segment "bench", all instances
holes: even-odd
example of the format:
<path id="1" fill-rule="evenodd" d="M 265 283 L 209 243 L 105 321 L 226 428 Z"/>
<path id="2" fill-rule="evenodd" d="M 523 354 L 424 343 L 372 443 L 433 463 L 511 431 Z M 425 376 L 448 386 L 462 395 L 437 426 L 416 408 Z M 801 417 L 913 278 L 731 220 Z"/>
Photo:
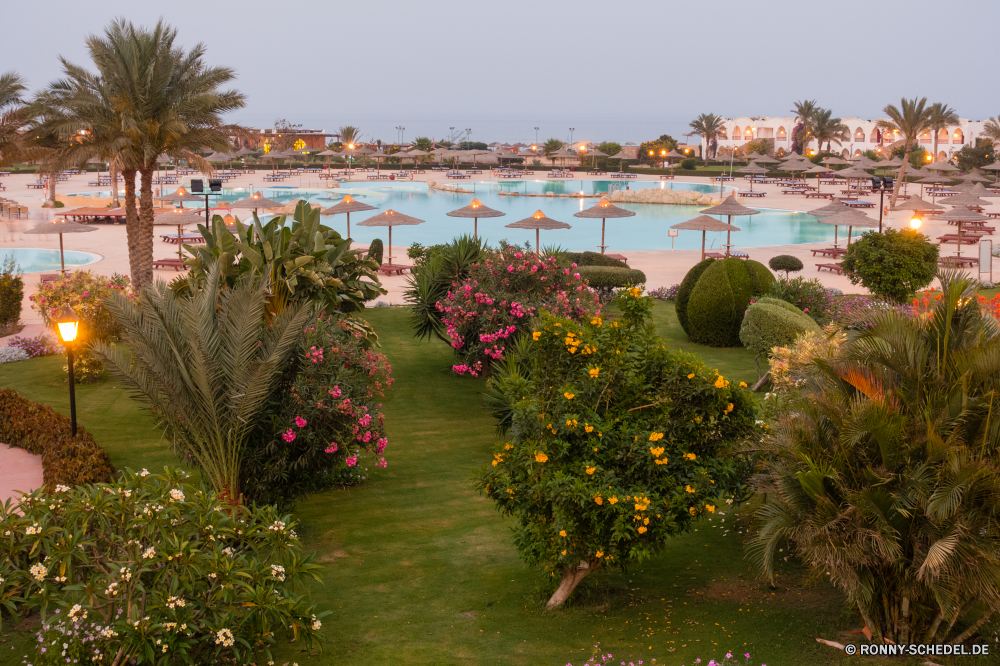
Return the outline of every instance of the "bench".
<path id="1" fill-rule="evenodd" d="M 812 191 L 814 192 L 804 192 L 803 195 L 806 198 L 816 198 L 833 199 L 834 195 L 833 193 L 823 193 Z"/>
<path id="2" fill-rule="evenodd" d="M 604 255 L 612 259 L 615 259 L 627 264 L 627 259 L 624 255 L 615 253 L 608 253 Z"/>
<path id="3" fill-rule="evenodd" d="M 978 259 L 974 257 L 962 257 L 953 255 L 951 256 L 940 257 L 938 261 L 939 265 L 943 266 L 960 267 L 970 267 L 978 264 Z"/>
<path id="4" fill-rule="evenodd" d="M 446 176 L 451 179 L 469 179 L 472 177 L 468 175 L 460 173 L 447 173 Z"/>
<path id="5" fill-rule="evenodd" d="M 390 264 L 382 264 L 377 270 L 387 275 L 390 275 L 394 273 L 398 275 L 402 275 L 404 271 L 412 271 L 412 266 L 408 265 Z"/>
<path id="6" fill-rule="evenodd" d="M 818 255 L 835 257 L 842 256 L 846 254 L 847 250 L 843 248 L 822 248 L 820 249 L 813 249 L 811 250 L 814 256 L 814 257 Z"/>
<path id="7" fill-rule="evenodd" d="M 659 180 L 671 180 L 675 178 L 676 177 L 672 174 L 661 174 L 659 178 L 661 179 Z"/>
<path id="8" fill-rule="evenodd" d="M 839 275 L 841 274 L 843 269 L 840 264 L 828 263 L 821 264 L 816 264 L 818 271 L 827 270 L 837 273 Z"/>
<path id="9" fill-rule="evenodd" d="M 153 269 L 161 268 L 159 269 L 173 268 L 177 271 L 181 271 L 187 269 L 183 262 L 180 258 L 172 258 L 168 259 L 153 260 Z"/>
<path id="10" fill-rule="evenodd" d="M 42 189 L 45 187 L 45 183 L 37 182 L 33 183 L 28 183 L 27 186 L 28 189 Z"/>

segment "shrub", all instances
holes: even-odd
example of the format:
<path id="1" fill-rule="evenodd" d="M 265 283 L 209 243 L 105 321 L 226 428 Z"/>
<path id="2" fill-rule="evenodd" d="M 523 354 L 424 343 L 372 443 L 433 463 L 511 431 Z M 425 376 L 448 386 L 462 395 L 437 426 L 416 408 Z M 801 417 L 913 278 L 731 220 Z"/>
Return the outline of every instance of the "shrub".
<path id="1" fill-rule="evenodd" d="M 790 255 L 777 255 L 769 260 L 768 265 L 770 269 L 776 272 L 781 271 L 785 271 L 785 278 L 788 279 L 788 273 L 801 271 L 804 267 L 803 262 L 797 257 Z"/>
<path id="2" fill-rule="evenodd" d="M 368 257 L 376 261 L 379 266 L 381 266 L 383 262 L 383 243 L 381 239 L 376 238 L 371 243 L 368 252 Z"/>
<path id="3" fill-rule="evenodd" d="M 680 283 L 672 285 L 671 287 L 660 287 L 648 291 L 647 294 L 657 300 L 672 301 L 676 301 Z"/>
<path id="4" fill-rule="evenodd" d="M 605 299 L 612 297 L 615 290 L 645 284 L 646 276 L 642 271 L 625 267 L 617 267 L 592 265 L 590 266 L 581 266 L 576 269 L 581 278 L 593 289 Z"/>
<path id="5" fill-rule="evenodd" d="M 412 313 L 411 322 L 417 337 L 424 338 L 436 337 L 444 341 L 449 342 L 438 304 L 449 294 L 451 287 L 467 278 L 473 266 L 482 260 L 484 255 L 483 241 L 464 234 L 449 243 L 424 248 L 415 242 L 408 251 L 414 266 L 407 280 L 408 288 L 405 293 L 405 300 L 410 304 Z"/>
<path id="6" fill-rule="evenodd" d="M 13 362 L 30 359 L 30 357 L 28 353 L 19 347 L 13 347 L 9 346 L 0 348 L 0 364 Z"/>
<path id="7" fill-rule="evenodd" d="M 588 251 L 582 252 L 564 252 L 562 254 L 567 263 L 576 263 L 579 267 L 596 266 L 602 266 L 623 268 L 627 268 L 627 264 L 622 261 L 597 252 Z"/>
<path id="8" fill-rule="evenodd" d="M 47 334 L 42 334 L 33 338 L 26 338 L 18 336 L 14 336 L 8 340 L 8 347 L 15 347 L 23 350 L 28 354 L 29 358 L 57 353 L 61 350 Z"/>
<path id="9" fill-rule="evenodd" d="M 833 297 L 817 278 L 809 279 L 798 277 L 793 279 L 779 278 L 771 287 L 770 295 L 775 298 L 789 303 L 812 318 L 816 322 L 822 324 L 828 322 L 833 316 Z"/>
<path id="10" fill-rule="evenodd" d="M 22 308 L 22 302 L 24 291 L 24 283 L 14 258 L 9 255 L 0 265 L 0 336 L 4 335 L 6 331 L 19 323 Z"/>
<path id="11" fill-rule="evenodd" d="M 113 483 L 72 488 L 57 486 L 53 492 L 37 491 L 21 499 L 16 511 L 0 506 L 0 529 L 8 535 L 0 544 L 0 594 L 11 612 L 41 611 L 42 627 L 34 647 L 39 663 L 61 663 L 75 654 L 80 663 L 262 663 L 274 659 L 271 650 L 280 635 L 294 636 L 307 650 L 316 646 L 325 612 L 318 612 L 303 593 L 304 581 L 319 578 L 313 555 L 304 556 L 295 529 L 298 523 L 270 506 L 246 507 L 235 512 L 218 497 L 186 484 L 187 473 L 173 469 L 154 476 L 143 470 L 139 473 L 125 472 Z"/>
<path id="12" fill-rule="evenodd" d="M 806 331 L 790 345 L 775 348 L 769 360 L 771 386 L 775 392 L 784 392 L 802 385 L 818 371 L 814 361 L 819 360 L 828 361 L 836 355 L 847 338 L 846 334 L 837 329 L 828 333 L 817 331 Z"/>
<path id="13" fill-rule="evenodd" d="M 304 331 L 299 366 L 286 385 L 276 390 L 258 429 L 251 435 L 241 473 L 244 495 L 251 501 L 285 506 L 306 493 L 338 485 L 351 485 L 363 479 L 359 455 L 365 452 L 374 456 L 378 466 L 386 467 L 384 452 L 388 442 L 384 429 L 384 415 L 381 411 L 381 399 L 392 384 L 391 369 L 384 355 L 375 352 L 376 337 L 366 322 L 350 318 L 337 319 L 322 315 Z"/>
<path id="14" fill-rule="evenodd" d="M 115 471 L 106 452 L 96 444 L 93 437 L 80 425 L 74 439 L 71 434 L 71 422 L 69 418 L 57 412 L 47 405 L 31 402 L 12 389 L 4 388 L 0 390 L 0 441 L 25 450 L 33 454 L 42 456 L 43 478 L 48 487 L 52 488 L 58 484 L 72 486 L 109 481 L 114 476 Z"/>
<path id="15" fill-rule="evenodd" d="M 679 167 L 684 170 L 696 170 L 697 160 L 694 158 L 688 158 L 683 160 L 679 163 Z"/>
<path id="16" fill-rule="evenodd" d="M 734 457 L 723 455 L 729 445 L 754 433 L 754 402 L 747 392 L 735 387 L 692 355 L 668 349 L 649 322 L 653 302 L 636 288 L 622 291 L 615 303 L 622 317 L 609 323 L 596 316 L 580 322 L 545 314 L 535 322 L 535 330 L 522 355 L 512 356 L 489 381 L 496 398 L 494 410 L 508 439 L 496 446 L 491 465 L 478 472 L 477 488 L 495 502 L 501 513 L 515 517 L 514 542 L 526 563 L 541 566 L 561 580 L 549 603 L 549 608 L 562 604 L 582 578 L 599 568 L 620 569 L 645 560 L 664 546 L 667 538 L 687 530 L 696 517 L 716 511 L 739 478 Z"/>
<path id="17" fill-rule="evenodd" d="M 939 246 L 931 243 L 925 235 L 909 230 L 899 231 L 887 227 L 883 233 L 867 232 L 849 247 L 842 262 L 844 273 L 855 285 L 860 284 L 876 295 L 897 303 L 905 303 L 913 293 L 929 284 L 936 275 Z"/>
<path id="18" fill-rule="evenodd" d="M 749 306 L 743 319 L 740 331 L 740 339 L 744 346 L 757 354 L 770 354 L 773 348 L 790 345 L 801 335 L 810 331 L 816 332 L 820 329 L 813 320 L 792 305 L 783 301 L 766 298 Z"/>
<path id="19" fill-rule="evenodd" d="M 716 261 L 709 265 L 692 290 L 687 308 L 689 335 L 693 341 L 706 345 L 723 347 L 740 345 L 740 329 L 744 314 L 753 297 L 770 291 L 774 278 L 766 266 L 754 261 L 731 258 Z"/>
<path id="20" fill-rule="evenodd" d="M 690 295 L 694 288 L 698 280 L 708 267 L 715 259 L 709 258 L 703 260 L 691 268 L 685 276 L 677 289 L 675 309 L 678 320 L 686 334 L 690 337 L 691 333 L 688 322 L 687 311 Z"/>

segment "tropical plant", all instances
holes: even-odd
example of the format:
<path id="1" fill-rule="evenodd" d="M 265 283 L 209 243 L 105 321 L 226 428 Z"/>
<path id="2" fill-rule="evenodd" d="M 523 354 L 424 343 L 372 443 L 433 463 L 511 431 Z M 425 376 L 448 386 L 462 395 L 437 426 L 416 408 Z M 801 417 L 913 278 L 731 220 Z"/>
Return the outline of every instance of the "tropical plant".
<path id="1" fill-rule="evenodd" d="M 940 131 L 950 125 L 954 125 L 960 122 L 960 118 L 956 110 L 951 108 L 946 104 L 938 102 L 931 105 L 929 109 L 929 120 L 928 127 L 933 133 L 933 154 L 935 161 L 937 158 L 938 150 L 938 135 Z"/>
<path id="2" fill-rule="evenodd" d="M 12 256 L 7 256 L 0 264 L 0 336 L 9 335 L 12 330 L 19 322 L 21 313 L 24 289 L 24 283 L 19 266 Z"/>
<path id="3" fill-rule="evenodd" d="M 791 134 L 792 144 L 791 143 L 792 151 L 804 155 L 806 154 L 811 133 L 813 117 L 820 108 L 814 100 L 802 100 L 794 103 L 794 108 L 792 112 L 798 121 Z"/>
<path id="4" fill-rule="evenodd" d="M 704 140 L 704 150 L 703 154 L 706 159 L 713 156 L 709 154 L 710 144 L 717 139 L 724 127 L 724 120 L 720 117 L 716 116 L 711 113 L 706 114 L 701 114 L 694 120 L 689 123 L 689 127 Z"/>
<path id="5" fill-rule="evenodd" d="M 8 72 L 0 75 L 0 167 L 9 165 L 18 161 L 34 159 L 41 154 L 33 140 L 34 134 L 23 130 L 33 120 L 33 107 L 25 102 L 22 96 L 27 89 L 23 78 L 15 72 Z"/>
<path id="6" fill-rule="evenodd" d="M 235 511 L 214 493 L 202 491 L 187 482 L 187 472 L 167 469 L 160 475 L 145 471 L 122 473 L 114 482 L 39 490 L 0 507 L 0 529 L 6 535 L 0 547 L 0 594 L 6 610 L 15 616 L 31 611 L 40 612 L 41 625 L 30 663 L 53 665 L 73 661 L 83 664 L 259 663 L 275 659 L 271 650 L 280 638 L 293 637 L 309 649 L 318 648 L 320 628 L 329 611 L 319 612 L 306 596 L 305 583 L 321 580 L 312 554 L 305 556 L 295 530 L 299 523 L 270 506 L 243 507 Z"/>
<path id="7" fill-rule="evenodd" d="M 543 154 L 555 164 L 555 159 L 551 156 L 566 145 L 562 141 L 555 138 L 550 138 L 543 144 L 542 149 Z"/>
<path id="8" fill-rule="evenodd" d="M 451 243 L 422 248 L 417 242 L 408 251 L 408 256 L 414 260 L 414 267 L 408 279 L 404 298 L 411 308 L 411 323 L 416 337 L 423 339 L 434 337 L 450 343 L 445 325 L 442 320 L 442 314 L 436 305 L 447 297 L 450 287 L 466 280 L 474 265 L 483 260 L 485 248 L 481 239 L 464 235 L 454 239 Z"/>
<path id="9" fill-rule="evenodd" d="M 428 152 L 433 149 L 433 143 L 430 137 L 417 137 L 413 142 L 413 148 L 421 151 Z"/>
<path id="10" fill-rule="evenodd" d="M 865 233 L 849 247 L 841 263 L 845 275 L 855 284 L 860 284 L 876 295 L 896 303 L 905 303 L 913 293 L 931 283 L 937 271 L 939 245 L 931 243 L 929 238 L 915 231 L 886 228 L 883 233 L 871 231 Z"/>
<path id="11" fill-rule="evenodd" d="M 809 316 L 820 324 L 824 324 L 832 319 L 834 312 L 833 297 L 829 290 L 816 278 L 807 279 L 802 277 L 790 278 L 777 278 L 771 286 L 770 296 L 789 303 Z"/>
<path id="12" fill-rule="evenodd" d="M 919 140 L 920 134 L 929 128 L 931 120 L 931 111 L 926 98 L 916 99 L 910 99 L 902 98 L 900 107 L 890 104 L 884 108 L 883 112 L 888 116 L 888 120 L 883 119 L 878 122 L 878 127 L 892 133 L 902 141 L 904 146 L 903 164 L 900 169 L 899 175 L 894 184 L 893 192 L 890 202 L 890 208 L 895 208 L 899 189 L 904 180 L 911 153 Z"/>
<path id="13" fill-rule="evenodd" d="M 367 253 L 369 258 L 378 263 L 378 266 L 381 266 L 383 262 L 384 247 L 383 240 L 376 238 L 371 242 Z"/>
<path id="14" fill-rule="evenodd" d="M 235 233 L 227 228 L 221 216 L 213 216 L 211 230 L 199 224 L 199 229 L 206 242 L 202 245 L 184 246 L 192 256 L 185 262 L 191 267 L 186 277 L 175 279 L 170 286 L 179 295 L 196 293 L 205 287 L 211 267 L 222 261 L 224 282 L 231 287 L 241 276 L 248 274 L 265 277 L 269 285 L 269 307 L 275 312 L 290 302 L 320 301 L 328 312 L 357 310 L 364 307 L 364 303 L 387 293 L 377 278 L 377 264 L 374 259 L 366 258 L 362 250 L 349 250 L 350 243 L 335 230 L 320 224 L 319 210 L 300 200 L 289 225 L 287 215 L 280 215 L 263 224 L 254 212 L 252 226 L 246 227 L 234 217 Z"/>
<path id="15" fill-rule="evenodd" d="M 983 136 L 993 142 L 994 146 L 1000 146 L 1000 115 L 986 120 L 983 127 L 982 134 Z"/>
<path id="16" fill-rule="evenodd" d="M 344 147 L 356 146 L 360 143 L 362 136 L 360 128 L 348 125 L 339 127 L 335 134 L 335 136 Z M 421 150 L 428 150 L 427 147 Z"/>
<path id="17" fill-rule="evenodd" d="M 240 474 L 244 446 L 281 374 L 287 370 L 314 309 L 310 302 L 289 301 L 277 313 L 270 308 L 269 295 L 274 288 L 270 273 L 246 272 L 226 283 L 227 262 L 221 257 L 208 267 L 204 284 L 188 298 L 177 298 L 165 283 L 157 281 L 134 299 L 115 294 L 105 302 L 121 329 L 125 345 L 95 344 L 91 347 L 122 381 L 151 404 L 178 456 L 200 467 L 216 491 L 234 505 L 241 501 Z"/>
<path id="18" fill-rule="evenodd" d="M 794 107 L 791 112 L 793 113 L 795 118 L 803 123 L 808 124 L 812 121 L 815 113 L 820 109 L 815 100 L 802 100 L 794 103 Z"/>
<path id="19" fill-rule="evenodd" d="M 875 316 L 873 326 L 850 339 L 830 358 L 817 361 L 802 390 L 792 394 L 763 443 L 757 490 L 767 493 L 767 501 L 757 506 L 750 555 L 765 576 L 774 577 L 774 563 L 781 547 L 841 590 L 866 623 L 865 631 L 878 643 L 961 643 L 971 637 L 1000 610 L 1000 543 L 996 537 L 1000 530 L 1000 427 L 994 414 L 1000 383 L 1000 331 L 995 320 L 979 307 L 975 283 L 956 274 L 941 275 L 942 292 L 928 292 L 910 312 L 885 311 Z"/>
<path id="20" fill-rule="evenodd" d="M 829 152 L 833 141 L 839 145 L 850 140 L 850 129 L 838 118 L 832 118 L 832 109 L 817 109 L 808 125 L 813 138 L 817 140 L 817 152 L 821 151 L 825 141 L 827 153 Z"/>
<path id="21" fill-rule="evenodd" d="M 623 291 L 614 304 L 621 317 L 611 322 L 596 316 L 579 321 L 546 314 L 534 322 L 534 330 L 490 379 L 489 401 L 505 439 L 496 446 L 491 465 L 478 472 L 477 489 L 491 499 L 501 513 L 515 517 L 513 542 L 527 564 L 544 568 L 558 585 L 547 604 L 549 609 L 563 604 L 584 577 L 596 571 L 622 569 L 647 559 L 663 548 L 670 537 L 688 530 L 698 516 L 712 513 L 724 503 L 739 474 L 735 459 L 721 454 L 755 430 L 753 399 L 692 355 L 668 349 L 651 324 L 652 299 L 637 289 Z"/>

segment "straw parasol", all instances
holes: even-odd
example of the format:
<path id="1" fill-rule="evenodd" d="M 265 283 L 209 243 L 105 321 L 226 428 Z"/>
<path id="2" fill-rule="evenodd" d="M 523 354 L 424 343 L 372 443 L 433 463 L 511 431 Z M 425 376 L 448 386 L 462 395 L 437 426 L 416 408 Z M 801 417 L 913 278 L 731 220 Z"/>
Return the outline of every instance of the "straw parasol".
<path id="1" fill-rule="evenodd" d="M 744 157 L 748 162 L 756 160 L 762 156 L 754 151 L 750 153 L 744 156 Z"/>
<path id="2" fill-rule="evenodd" d="M 338 203 L 328 208 L 321 210 L 321 216 L 330 216 L 342 213 L 346 213 L 347 219 L 347 238 L 350 238 L 350 224 L 349 217 L 351 212 L 359 212 L 373 210 L 378 208 L 358 201 L 348 194 Z"/>
<path id="3" fill-rule="evenodd" d="M 979 182 L 979 183 L 986 182 L 990 181 L 974 171 L 970 172 L 970 173 L 959 176 L 958 175 L 958 179 L 964 182 L 968 183 Z"/>
<path id="4" fill-rule="evenodd" d="M 994 182 L 1000 181 L 1000 159 L 991 164 L 981 167 L 982 169 L 987 170 L 991 170 L 995 172 L 996 178 Z"/>
<path id="5" fill-rule="evenodd" d="M 755 174 L 767 173 L 767 169 L 759 165 L 754 162 L 750 162 L 747 166 L 737 169 L 737 172 L 749 174 L 751 175 L 750 184 L 750 190 L 752 193 L 754 180 L 752 176 Z"/>
<path id="6" fill-rule="evenodd" d="M 191 201 L 204 202 L 205 199 L 204 195 L 195 195 L 190 193 L 183 187 L 179 187 L 175 192 L 155 198 L 154 201 L 165 202 L 180 202 Z"/>
<path id="7" fill-rule="evenodd" d="M 808 211 L 808 214 L 817 217 L 824 217 L 836 214 L 841 212 L 848 211 L 853 209 L 845 204 L 838 200 L 834 200 L 834 201 L 819 208 Z"/>
<path id="8" fill-rule="evenodd" d="M 963 192 L 955 195 L 944 197 L 941 202 L 953 206 L 966 206 L 983 207 L 991 205 L 991 203 L 980 198 L 969 192 Z"/>
<path id="9" fill-rule="evenodd" d="M 558 150 L 554 152 L 551 156 L 547 156 L 551 159 L 562 159 L 564 168 L 566 159 L 577 159 L 580 155 L 576 152 L 570 150 L 565 147 L 563 147 Z"/>
<path id="10" fill-rule="evenodd" d="M 944 172 L 948 172 L 959 171 L 959 169 L 946 161 L 936 162 L 931 163 L 926 166 L 927 169 L 932 170 Z"/>
<path id="11" fill-rule="evenodd" d="M 453 217 L 467 218 L 472 217 L 474 220 L 474 238 L 478 237 L 478 217 L 491 218 L 505 216 L 506 214 L 486 206 L 475 197 L 467 206 L 448 212 L 447 215 Z"/>
<path id="12" fill-rule="evenodd" d="M 816 189 L 817 193 L 821 192 L 820 191 L 820 182 L 819 178 L 820 174 L 830 173 L 832 171 L 827 167 L 815 165 L 805 171 L 804 171 L 803 175 L 810 174 L 816 174 Z"/>
<path id="13" fill-rule="evenodd" d="M 419 157 L 429 156 L 431 153 L 417 149 L 412 149 L 403 153 L 398 154 L 402 162 L 402 157 L 412 157 L 414 160 L 414 169 L 416 169 Z"/>
<path id="14" fill-rule="evenodd" d="M 633 159 L 623 151 L 618 151 L 620 152 L 614 155 L 609 159 L 619 159 L 620 172 L 622 172 L 623 166 L 626 160 Z"/>
<path id="15" fill-rule="evenodd" d="M 368 226 L 372 227 L 381 226 L 387 226 L 389 230 L 388 257 L 389 259 L 387 266 L 392 266 L 392 226 L 417 225 L 423 223 L 423 220 L 400 213 L 390 209 L 358 223 L 359 226 Z"/>
<path id="16" fill-rule="evenodd" d="M 706 231 L 727 231 L 727 245 L 729 236 L 732 231 L 739 231 L 739 228 L 704 214 L 690 220 L 670 226 L 671 229 L 692 230 L 701 230 L 703 235 L 702 237 L 701 260 L 705 260 L 705 253 Z"/>
<path id="17" fill-rule="evenodd" d="M 937 216 L 935 219 L 949 222 L 956 222 L 958 229 L 958 238 L 956 242 L 957 247 L 956 256 L 961 257 L 963 226 L 964 222 L 983 222 L 992 219 L 966 207 L 964 205 L 960 205 L 945 213 Z M 948 197 L 953 199 L 958 197 Z"/>
<path id="18" fill-rule="evenodd" d="M 569 224 L 547 218 L 541 210 L 537 210 L 534 214 L 529 217 L 504 226 L 508 228 L 513 228 L 534 229 L 536 232 L 536 254 L 540 253 L 539 234 L 541 229 L 553 230 L 556 229 L 567 229 L 572 227 Z"/>
<path id="19" fill-rule="evenodd" d="M 879 226 L 879 221 L 869 217 L 861 212 L 848 207 L 848 210 L 826 216 L 820 217 L 817 221 L 823 224 L 835 225 L 835 241 L 834 248 L 838 247 L 838 226 L 849 226 L 848 245 L 850 245 L 853 226 L 876 228 Z"/>
<path id="20" fill-rule="evenodd" d="M 746 207 L 739 203 L 733 195 L 731 195 L 719 205 L 702 210 L 701 213 L 707 215 L 726 215 L 728 223 L 731 225 L 733 216 L 746 216 L 758 214 L 760 211 Z M 730 251 L 730 237 L 727 233 L 727 257 Z"/>
<path id="21" fill-rule="evenodd" d="M 204 221 L 200 213 L 196 213 L 179 207 L 171 211 L 163 214 L 159 216 L 155 219 L 154 224 L 163 224 L 176 225 L 177 229 L 178 259 L 183 262 L 182 244 L 183 232 L 183 227 L 193 224 L 200 224 Z"/>
<path id="22" fill-rule="evenodd" d="M 892 210 L 910 210 L 916 212 L 926 212 L 930 213 L 944 209 L 944 207 L 931 202 L 927 202 L 917 195 L 913 195 L 904 202 L 894 207 Z"/>
<path id="23" fill-rule="evenodd" d="M 1000 196 L 1000 194 L 988 189 L 978 182 L 965 190 L 968 194 L 982 198 L 987 197 L 991 198 Z"/>
<path id="24" fill-rule="evenodd" d="M 80 233 L 98 231 L 97 227 L 84 225 L 61 218 L 57 218 L 48 222 L 44 222 L 37 225 L 31 229 L 23 232 L 27 234 L 52 234 L 54 233 L 59 235 L 59 243 L 61 267 L 61 271 L 64 276 L 66 272 L 64 257 L 63 234 L 68 233 Z"/>
<path id="25" fill-rule="evenodd" d="M 758 164 L 771 164 L 778 163 L 781 161 L 767 155 L 765 155 L 753 160 Z"/>
<path id="26" fill-rule="evenodd" d="M 604 254 L 607 246 L 605 243 L 605 229 L 606 219 L 610 218 L 615 219 L 635 216 L 636 213 L 613 205 L 606 197 L 602 197 L 598 203 L 594 206 L 574 214 L 574 217 L 595 219 L 602 218 L 602 224 L 601 253 Z"/>
<path id="27" fill-rule="evenodd" d="M 232 207 L 239 208 L 252 209 L 256 213 L 259 208 L 280 208 L 284 205 L 265 197 L 260 192 L 256 192 L 250 196 L 233 202 Z"/>
<path id="28" fill-rule="evenodd" d="M 848 162 L 838 157 L 834 156 L 830 156 L 823 160 L 822 159 L 822 163 L 828 165 L 843 165 L 848 164 Z"/>

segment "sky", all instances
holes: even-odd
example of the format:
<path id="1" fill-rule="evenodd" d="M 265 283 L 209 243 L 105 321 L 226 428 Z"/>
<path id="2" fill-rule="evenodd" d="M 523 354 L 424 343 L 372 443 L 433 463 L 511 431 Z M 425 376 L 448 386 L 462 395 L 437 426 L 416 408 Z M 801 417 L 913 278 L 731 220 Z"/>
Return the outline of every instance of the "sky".
<path id="1" fill-rule="evenodd" d="M 178 29 L 178 43 L 188 49 L 201 41 L 207 45 L 206 63 L 234 67 L 238 77 L 233 86 L 246 95 L 247 105 L 227 118 L 250 127 L 273 127 L 277 119 L 330 132 L 343 125 L 359 126 L 365 138 L 391 142 L 425 136 L 440 139 L 469 128 L 472 141 L 531 142 L 546 139 L 639 142 L 667 133 L 679 139 L 697 114 L 786 116 L 796 100 L 813 99 L 839 116 L 879 117 L 881 108 L 908 96 L 949 103 L 962 117 L 979 120 L 1000 114 L 1000 101 L 992 74 L 1000 64 L 993 33 L 1000 20 L 998 0 L 883 0 L 819 2 L 716 0 L 712 3 L 669 0 L 501 0 L 497 1 L 409 0 L 291 0 L 191 1 L 51 0 L 45 3 L 4 1 L 4 39 L 0 41 L 0 72 L 17 71 L 37 90 L 60 75 L 59 55 L 85 67 L 90 62 L 84 41 L 119 16 L 148 27 L 161 18 Z"/>

